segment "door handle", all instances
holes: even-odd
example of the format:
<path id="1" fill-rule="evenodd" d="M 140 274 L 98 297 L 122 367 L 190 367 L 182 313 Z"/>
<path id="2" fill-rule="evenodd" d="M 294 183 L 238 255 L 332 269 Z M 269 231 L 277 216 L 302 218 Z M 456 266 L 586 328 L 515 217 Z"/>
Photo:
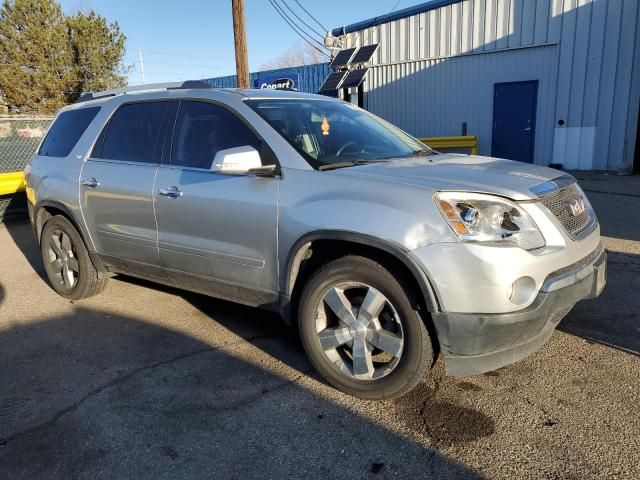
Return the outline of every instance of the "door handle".
<path id="1" fill-rule="evenodd" d="M 532 127 L 530 126 L 522 130 L 525 132 L 531 131 L 532 129 Z"/>
<path id="2" fill-rule="evenodd" d="M 93 176 L 92 178 L 83 180 L 82 183 L 83 186 L 88 186 L 86 187 L 94 188 L 100 185 L 100 184 Z"/>
<path id="3" fill-rule="evenodd" d="M 172 187 L 164 188 L 160 188 L 158 193 L 163 196 L 169 197 L 172 198 L 177 198 L 181 196 L 182 196 L 183 192 L 179 190 L 174 186 L 170 186 Z"/>

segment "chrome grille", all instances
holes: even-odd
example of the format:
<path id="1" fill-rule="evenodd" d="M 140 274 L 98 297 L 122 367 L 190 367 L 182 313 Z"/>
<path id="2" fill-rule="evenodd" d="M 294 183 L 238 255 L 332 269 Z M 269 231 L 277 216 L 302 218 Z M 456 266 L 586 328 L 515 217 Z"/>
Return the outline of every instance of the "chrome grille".
<path id="1" fill-rule="evenodd" d="M 591 210 L 587 203 L 587 208 L 583 212 L 576 216 L 573 215 L 569 207 L 572 201 L 584 195 L 579 191 L 575 183 L 563 189 L 558 190 L 542 197 L 541 200 L 544 206 L 550 210 L 553 215 L 557 218 L 570 236 L 574 237 L 581 231 L 590 224 L 591 218 Z"/>

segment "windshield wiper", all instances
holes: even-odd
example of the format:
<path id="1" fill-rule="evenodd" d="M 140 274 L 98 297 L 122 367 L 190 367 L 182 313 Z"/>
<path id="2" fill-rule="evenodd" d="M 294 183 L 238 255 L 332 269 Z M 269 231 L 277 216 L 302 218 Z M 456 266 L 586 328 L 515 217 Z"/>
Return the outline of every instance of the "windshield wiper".
<path id="1" fill-rule="evenodd" d="M 357 160 L 340 162 L 329 164 L 322 165 L 317 168 L 318 170 L 323 171 L 336 169 L 368 164 L 371 163 L 379 163 L 388 161 L 383 159 L 367 159 L 369 160 L 361 159 Z"/>
<path id="2" fill-rule="evenodd" d="M 434 150 L 428 149 L 430 150 L 415 150 L 411 153 L 407 155 L 393 156 L 376 159 L 376 161 L 382 161 L 399 160 L 409 158 L 413 158 L 423 156 L 430 156 L 436 153 Z"/>
<path id="3" fill-rule="evenodd" d="M 416 150 L 411 153 L 408 157 L 409 157 L 430 156 L 431 155 L 435 152 L 434 151 L 425 149 L 426 150 Z"/>

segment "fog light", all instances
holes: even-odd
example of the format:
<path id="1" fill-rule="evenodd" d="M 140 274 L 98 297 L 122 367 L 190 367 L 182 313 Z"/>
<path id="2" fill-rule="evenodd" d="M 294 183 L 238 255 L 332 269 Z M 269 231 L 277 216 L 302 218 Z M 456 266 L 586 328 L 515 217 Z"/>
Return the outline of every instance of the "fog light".
<path id="1" fill-rule="evenodd" d="M 532 299 L 536 292 L 536 281 L 532 278 L 527 276 L 518 278 L 511 286 L 509 292 L 508 297 L 511 302 L 516 305 L 523 305 Z"/>

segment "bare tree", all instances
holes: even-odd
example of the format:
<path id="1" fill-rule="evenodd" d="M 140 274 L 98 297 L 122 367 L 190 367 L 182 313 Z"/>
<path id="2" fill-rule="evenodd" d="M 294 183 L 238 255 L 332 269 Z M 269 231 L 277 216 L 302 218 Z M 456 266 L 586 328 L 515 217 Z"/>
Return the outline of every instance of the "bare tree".
<path id="1" fill-rule="evenodd" d="M 325 62 L 328 60 L 328 56 L 323 55 L 320 51 L 305 42 L 301 41 L 292 46 L 279 56 L 270 61 L 261 64 L 259 68 L 261 70 L 268 70 L 306 65 L 315 64 Z"/>

